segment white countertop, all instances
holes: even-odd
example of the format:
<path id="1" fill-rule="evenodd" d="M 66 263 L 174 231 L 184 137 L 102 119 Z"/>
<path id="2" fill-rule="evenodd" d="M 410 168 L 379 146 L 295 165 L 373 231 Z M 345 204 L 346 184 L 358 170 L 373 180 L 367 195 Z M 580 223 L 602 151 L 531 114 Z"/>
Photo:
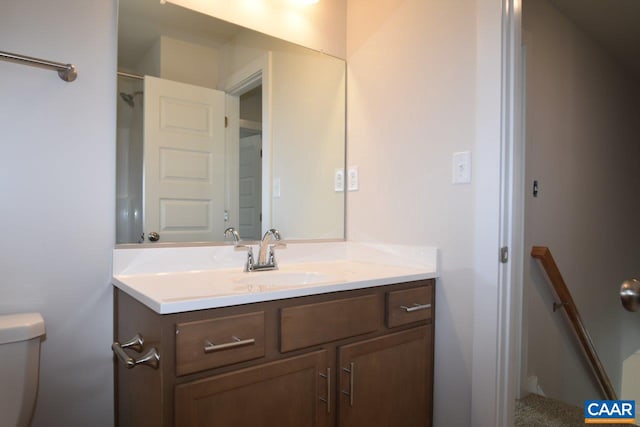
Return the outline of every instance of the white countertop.
<path id="1" fill-rule="evenodd" d="M 234 251 L 233 247 L 224 246 L 168 248 L 115 249 L 114 254 L 114 267 L 113 284 L 159 314 L 165 314 L 235 305 L 385 285 L 401 282 L 433 278 L 437 277 L 437 249 L 430 247 L 391 245 L 375 245 L 347 242 L 329 242 L 325 243 L 289 243 L 286 249 L 277 250 L 278 270 L 247 273 L 243 271 L 246 253 Z"/>

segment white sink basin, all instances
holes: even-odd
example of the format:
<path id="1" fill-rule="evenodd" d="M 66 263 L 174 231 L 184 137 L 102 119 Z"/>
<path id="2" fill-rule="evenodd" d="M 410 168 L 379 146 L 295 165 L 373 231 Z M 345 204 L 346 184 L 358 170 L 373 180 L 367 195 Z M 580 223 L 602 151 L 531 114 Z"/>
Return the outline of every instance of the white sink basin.
<path id="1" fill-rule="evenodd" d="M 331 282 L 331 276 L 317 272 L 307 272 L 291 271 L 287 272 L 279 271 L 265 271 L 263 272 L 252 272 L 240 278 L 233 280 L 238 285 L 248 287 L 247 291 L 252 292 L 262 291 L 266 289 L 270 289 L 287 288 L 293 286 L 300 286 L 317 284 Z"/>

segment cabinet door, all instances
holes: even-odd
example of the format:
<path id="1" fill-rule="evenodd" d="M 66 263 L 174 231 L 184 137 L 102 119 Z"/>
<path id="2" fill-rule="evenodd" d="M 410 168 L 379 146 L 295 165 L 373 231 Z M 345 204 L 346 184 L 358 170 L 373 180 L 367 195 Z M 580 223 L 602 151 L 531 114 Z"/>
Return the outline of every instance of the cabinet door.
<path id="1" fill-rule="evenodd" d="M 327 403 L 328 379 L 326 373 L 328 368 L 326 351 L 322 350 L 307 354 L 211 377 L 177 386 L 175 394 L 175 426 L 299 427 L 324 427 L 329 425 L 330 419 Z"/>
<path id="2" fill-rule="evenodd" d="M 432 324 L 340 347 L 338 354 L 338 374 L 339 378 L 338 405 L 338 425 L 342 427 L 372 427 L 379 426 L 418 427 L 432 426 L 432 393 L 433 359 Z"/>

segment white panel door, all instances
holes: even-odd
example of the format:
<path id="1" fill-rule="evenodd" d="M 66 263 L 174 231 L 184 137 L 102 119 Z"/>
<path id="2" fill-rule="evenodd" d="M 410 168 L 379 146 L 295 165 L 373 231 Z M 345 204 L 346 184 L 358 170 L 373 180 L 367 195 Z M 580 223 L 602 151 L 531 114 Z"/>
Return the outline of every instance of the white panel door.
<path id="1" fill-rule="evenodd" d="M 261 196 L 262 186 L 262 161 L 261 157 L 262 145 L 262 139 L 259 134 L 240 138 L 239 147 L 239 223 L 238 227 L 241 238 L 248 240 L 260 240 L 261 236 L 261 212 L 262 200 Z"/>
<path id="2" fill-rule="evenodd" d="M 145 76 L 144 91 L 144 226 L 146 242 L 151 231 L 159 233 L 161 242 L 204 241 L 221 240 L 224 229 L 224 158 L 225 153 L 224 134 L 225 93 L 221 91 Z"/>

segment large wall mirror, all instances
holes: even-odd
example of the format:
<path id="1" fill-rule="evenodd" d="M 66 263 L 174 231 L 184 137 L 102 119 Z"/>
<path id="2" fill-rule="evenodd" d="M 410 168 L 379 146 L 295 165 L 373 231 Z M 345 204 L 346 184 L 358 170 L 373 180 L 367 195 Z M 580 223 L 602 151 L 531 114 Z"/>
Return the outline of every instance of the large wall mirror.
<path id="1" fill-rule="evenodd" d="M 157 0 L 120 0 L 118 24 L 117 165 L 117 243 L 223 242 L 225 228 L 235 227 L 243 240 L 258 240 L 267 228 L 278 228 L 284 240 L 344 239 L 345 196 L 342 179 L 345 165 L 345 64 L 343 60 L 170 4 L 162 4 Z"/>

